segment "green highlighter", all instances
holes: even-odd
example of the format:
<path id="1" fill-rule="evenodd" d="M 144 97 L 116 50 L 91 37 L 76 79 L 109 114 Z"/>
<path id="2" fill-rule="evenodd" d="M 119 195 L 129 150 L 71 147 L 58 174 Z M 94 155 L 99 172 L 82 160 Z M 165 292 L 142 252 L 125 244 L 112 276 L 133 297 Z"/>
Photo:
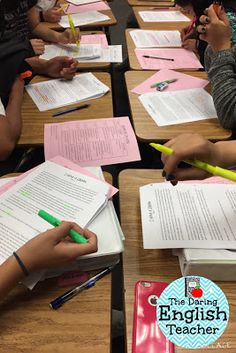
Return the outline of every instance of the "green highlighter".
<path id="1" fill-rule="evenodd" d="M 46 221 L 55 227 L 59 226 L 62 222 L 57 219 L 43 210 L 41 210 L 38 212 L 38 216 L 39 216 Z M 87 243 L 88 241 L 86 238 L 73 229 L 71 229 L 68 234 L 76 243 L 83 244 Z"/>

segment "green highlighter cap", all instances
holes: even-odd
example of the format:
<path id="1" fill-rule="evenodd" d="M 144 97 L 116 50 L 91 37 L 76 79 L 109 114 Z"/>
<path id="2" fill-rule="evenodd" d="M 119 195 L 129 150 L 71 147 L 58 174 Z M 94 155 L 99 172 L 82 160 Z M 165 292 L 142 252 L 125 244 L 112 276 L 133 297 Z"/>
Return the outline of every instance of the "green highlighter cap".
<path id="1" fill-rule="evenodd" d="M 57 219 L 43 210 L 41 210 L 38 212 L 38 216 L 39 216 L 50 224 L 54 226 L 55 227 L 59 226 L 62 222 Z M 71 229 L 68 234 L 76 243 L 83 244 L 87 243 L 88 241 L 86 238 L 73 229 Z"/>

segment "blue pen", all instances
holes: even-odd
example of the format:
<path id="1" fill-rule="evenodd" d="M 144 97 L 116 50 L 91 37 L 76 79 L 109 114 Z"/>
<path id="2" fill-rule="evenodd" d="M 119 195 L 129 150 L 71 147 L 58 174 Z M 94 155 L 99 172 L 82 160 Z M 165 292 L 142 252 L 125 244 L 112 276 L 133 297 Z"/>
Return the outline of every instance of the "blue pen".
<path id="1" fill-rule="evenodd" d="M 86 104 L 76 107 L 71 108 L 63 111 L 58 112 L 53 114 L 52 117 L 56 117 L 67 113 L 74 112 L 74 111 L 84 109 L 90 107 L 90 104 Z"/>
<path id="2" fill-rule="evenodd" d="M 96 282 L 108 274 L 113 270 L 114 266 L 112 266 L 105 269 L 94 276 L 92 277 L 81 285 L 74 288 L 73 289 L 66 292 L 62 295 L 58 297 L 49 303 L 50 307 L 55 310 L 62 306 L 64 303 L 72 298 L 76 295 L 83 291 L 84 289 L 88 289 L 94 286 Z"/>

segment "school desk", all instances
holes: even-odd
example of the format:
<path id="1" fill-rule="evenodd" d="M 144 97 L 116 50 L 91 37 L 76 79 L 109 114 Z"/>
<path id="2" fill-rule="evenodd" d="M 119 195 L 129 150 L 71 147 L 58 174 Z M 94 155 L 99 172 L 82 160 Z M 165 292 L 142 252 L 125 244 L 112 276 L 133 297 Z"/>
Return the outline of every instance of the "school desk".
<path id="1" fill-rule="evenodd" d="M 68 106 L 50 110 L 44 112 L 40 112 L 26 91 L 24 92 L 24 96 L 22 108 L 22 119 L 23 123 L 21 136 L 18 142 L 18 146 L 30 146 L 43 145 L 44 141 L 44 124 L 49 123 L 56 123 L 77 120 L 104 118 L 108 118 L 113 117 L 113 110 L 110 75 L 107 73 L 99 72 L 97 73 L 93 73 L 98 79 L 110 88 L 110 91 L 102 97 L 82 102 L 83 103 L 76 103 Z M 58 111 L 62 111 L 68 108 L 81 105 L 86 103 L 90 104 L 90 108 L 83 109 L 56 117 L 52 117 L 52 114 Z M 42 76 L 36 76 L 31 83 L 44 81 L 50 79 Z"/>
<path id="2" fill-rule="evenodd" d="M 128 93 L 132 119 L 136 136 L 139 140 L 143 142 L 162 141 L 166 141 L 182 133 L 192 133 L 196 132 L 202 135 L 206 138 L 214 141 L 221 140 L 225 140 L 231 138 L 231 131 L 225 129 L 220 126 L 218 119 L 212 119 L 204 120 L 188 123 L 159 127 L 150 116 L 141 103 L 138 98 L 138 94 L 130 92 L 131 90 L 153 75 L 156 71 L 129 71 L 124 74 Z M 205 72 L 193 71 L 194 72 L 186 71 L 185 73 L 203 79 L 207 79 L 207 75 Z M 208 84 L 205 89 L 210 93 L 210 84 Z"/>
<path id="3" fill-rule="evenodd" d="M 106 10 L 98 11 L 101 13 L 108 16 L 109 18 L 108 20 L 104 21 L 96 22 L 84 25 L 79 26 L 80 29 L 96 29 L 105 28 L 109 26 L 115 25 L 117 22 L 115 17 L 111 9 L 110 10 Z M 57 31 L 64 31 L 65 29 L 57 23 L 55 23 L 43 22 L 43 25 L 48 28 L 53 29 Z"/>
<path id="4" fill-rule="evenodd" d="M 179 31 L 183 28 L 190 25 L 192 23 L 188 21 L 184 21 L 178 22 L 179 21 L 169 22 L 144 22 L 139 13 L 141 11 L 153 11 L 152 8 L 140 7 L 139 8 L 138 6 L 133 8 L 134 14 L 140 28 L 142 29 L 161 30 L 179 30 Z M 168 11 L 177 11 L 177 9 L 171 8 L 170 7 Z M 156 10 L 154 11 L 158 12 L 162 12 L 161 11 Z M 190 17 L 185 14 L 184 15 L 186 16 L 190 18 Z"/>
<path id="5" fill-rule="evenodd" d="M 128 348 L 127 353 L 131 353 L 133 317 L 134 293 L 135 283 L 140 280 L 149 280 L 169 283 L 182 276 L 181 274 L 177 257 L 172 255 L 171 249 L 153 250 L 143 250 L 139 196 L 139 187 L 146 184 L 159 182 L 163 181 L 160 170 L 147 170 L 143 169 L 137 170 L 133 169 L 131 170 L 123 170 L 119 175 L 119 184 L 120 206 L 121 223 L 125 238 L 125 249 L 123 257 L 124 290 L 127 344 Z M 206 348 L 194 350 L 184 349 L 186 348 L 175 347 L 175 353 L 192 353 L 195 351 L 198 353 L 205 353 L 209 351 L 209 353 L 236 353 L 236 282 L 217 282 L 225 294 L 229 302 L 230 308 L 230 316 L 228 326 L 222 336 L 208 349 Z"/>
<path id="6" fill-rule="evenodd" d="M 135 48 L 136 48 L 132 38 L 131 39 L 130 32 L 134 30 L 134 28 L 131 29 L 126 29 L 125 34 L 126 38 L 127 50 L 128 54 L 129 66 L 131 70 L 136 70 L 149 71 L 146 69 L 142 69 L 141 65 L 140 65 L 135 53 Z M 178 71 L 190 70 L 191 71 L 196 70 L 198 69 L 184 68 L 182 69 L 178 69 Z M 154 31 L 154 28 L 153 29 Z"/>
<path id="7" fill-rule="evenodd" d="M 128 4 L 131 6 L 137 6 L 154 7 L 165 7 L 163 8 L 170 7 L 174 7 L 174 2 L 172 1 L 159 1 L 151 0 L 153 1 L 145 0 L 128 0 Z"/>
<path id="8" fill-rule="evenodd" d="M 97 282 L 95 286 L 88 290 L 85 290 L 66 303 L 59 309 L 55 311 L 50 308 L 48 304 L 50 301 L 74 286 L 68 287 L 58 288 L 56 278 L 46 280 L 37 284 L 31 292 L 22 285 L 18 285 L 7 297 L 0 305 L 0 353 L 27 353 L 31 352 L 38 353 L 63 353 L 67 352 L 74 353 L 90 353 L 96 351 L 96 353 L 110 353 L 111 317 L 111 275 L 107 275 L 102 279 Z M 112 183 L 112 176 L 108 173 L 103 173 L 108 183 Z M 101 270 L 91 272 L 92 276 Z M 12 176 L 11 174 L 5 177 Z"/>

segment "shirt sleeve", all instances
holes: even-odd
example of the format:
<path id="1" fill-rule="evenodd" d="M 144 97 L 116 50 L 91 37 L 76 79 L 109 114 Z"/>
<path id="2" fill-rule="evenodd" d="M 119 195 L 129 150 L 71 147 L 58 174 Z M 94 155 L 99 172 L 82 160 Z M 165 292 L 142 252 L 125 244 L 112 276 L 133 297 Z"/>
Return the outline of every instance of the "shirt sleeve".
<path id="1" fill-rule="evenodd" d="M 236 69 L 236 47 L 232 47 L 231 49 L 223 50 L 219 52 L 215 53 L 211 52 L 210 59 L 207 64 L 208 76 L 210 80 L 212 89 L 212 94 L 213 98 L 219 121 L 224 128 L 236 130 L 236 74 L 235 76 Z"/>
<path id="2" fill-rule="evenodd" d="M 37 0 L 28 0 L 28 9 L 30 9 L 35 6 L 37 5 Z"/>
<path id="3" fill-rule="evenodd" d="M 6 114 L 5 109 L 2 103 L 1 98 L 0 101 L 0 116 L 5 116 Z"/>

